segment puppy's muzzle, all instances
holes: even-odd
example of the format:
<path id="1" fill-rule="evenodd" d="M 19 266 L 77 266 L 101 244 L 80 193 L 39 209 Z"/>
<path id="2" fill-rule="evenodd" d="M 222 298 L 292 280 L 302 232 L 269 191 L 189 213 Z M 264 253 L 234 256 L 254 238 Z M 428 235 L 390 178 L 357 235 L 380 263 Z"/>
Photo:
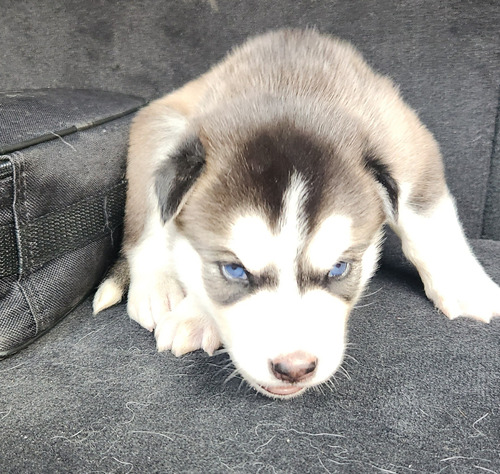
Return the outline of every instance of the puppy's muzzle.
<path id="1" fill-rule="evenodd" d="M 313 376 L 317 366 L 317 358 L 307 353 L 300 351 L 298 351 L 291 354 L 280 356 L 269 362 L 272 374 L 279 380 L 291 383 L 304 382 Z"/>

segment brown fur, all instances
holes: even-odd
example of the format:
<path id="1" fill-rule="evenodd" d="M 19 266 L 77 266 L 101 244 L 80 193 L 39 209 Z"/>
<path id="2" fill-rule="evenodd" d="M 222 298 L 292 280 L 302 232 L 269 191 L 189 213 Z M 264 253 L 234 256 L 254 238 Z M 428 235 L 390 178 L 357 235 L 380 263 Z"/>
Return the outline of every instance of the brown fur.
<path id="1" fill-rule="evenodd" d="M 205 90 L 205 81 L 201 78 L 190 82 L 180 89 L 152 103 L 138 113 L 134 120 L 131 128 L 128 159 L 127 174 L 128 186 L 125 219 L 124 251 L 138 242 L 143 232 L 145 222 L 149 212 L 146 198 L 151 191 L 153 184 L 154 172 L 158 164 L 156 160 L 166 156 L 156 157 L 152 152 L 165 137 L 164 125 L 170 118 L 178 116 L 188 119 L 196 112 L 197 105 Z"/>
<path id="2" fill-rule="evenodd" d="M 151 104 L 138 114 L 132 125 L 127 176 L 129 183 L 127 199 L 125 249 L 137 242 L 142 232 L 146 213 L 145 200 L 156 164 L 149 153 L 163 134 L 162 125 L 177 114 L 201 129 L 200 137 L 211 157 L 204 180 L 210 180 L 211 169 L 231 168 L 231 150 L 220 150 L 220 143 L 240 144 L 244 137 L 227 135 L 238 130 L 247 131 L 257 123 L 274 120 L 273 115 L 281 114 L 280 105 L 263 114 L 258 109 L 259 100 L 268 101 L 272 98 L 284 103 L 291 102 L 303 121 L 299 127 L 307 123 L 319 139 L 344 138 L 344 149 L 359 145 L 360 137 L 386 163 L 397 182 L 407 182 L 412 184 L 411 202 L 420 210 L 429 209 L 445 191 L 445 182 L 438 147 L 429 131 L 423 126 L 416 115 L 401 99 L 392 81 L 373 72 L 355 49 L 347 43 L 321 35 L 313 31 L 287 31 L 270 33 L 250 41 L 230 54 L 227 59 L 196 80 Z M 204 190 L 210 186 L 201 180 L 196 186 Z"/>
<path id="3" fill-rule="evenodd" d="M 402 238 L 403 250 L 421 274 L 427 294 L 448 317 L 467 315 L 487 321 L 499 312 L 497 303 L 500 290 L 487 276 L 469 250 L 444 180 L 444 173 L 438 145 L 412 109 L 404 103 L 392 81 L 374 72 L 351 45 L 313 31 L 282 30 L 256 37 L 235 50 L 203 76 L 143 109 L 132 124 L 127 175 L 128 185 L 123 256 L 96 293 L 93 306 L 96 313 L 117 302 L 124 293 L 128 275 L 126 261 L 130 264 L 130 285 L 127 310 L 131 318 L 155 333 L 159 350 L 171 350 L 178 355 L 201 347 L 210 354 L 223 342 L 238 369 L 256 389 L 273 396 L 298 394 L 303 388 L 292 385 L 276 386 L 281 380 L 268 372 L 268 361 L 280 353 L 292 360 L 299 344 L 321 359 L 313 383 L 320 383 L 333 372 L 341 361 L 346 320 L 376 267 L 383 224 L 386 220 Z M 472 290 L 461 278 L 464 259 L 476 285 Z"/>

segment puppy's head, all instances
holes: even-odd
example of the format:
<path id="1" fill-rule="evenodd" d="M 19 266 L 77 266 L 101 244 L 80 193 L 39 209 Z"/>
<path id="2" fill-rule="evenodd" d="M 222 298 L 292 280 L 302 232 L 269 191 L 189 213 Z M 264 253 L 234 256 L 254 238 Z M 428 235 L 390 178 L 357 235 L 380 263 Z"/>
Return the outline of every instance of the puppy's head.
<path id="1" fill-rule="evenodd" d="M 238 127 L 212 120 L 204 124 L 180 146 L 175 156 L 165 161 L 157 173 L 157 190 L 164 219 L 172 219 L 178 230 L 174 253 L 178 277 L 188 293 L 194 293 L 207 315 L 215 321 L 223 341 L 236 367 L 248 382 L 260 392 L 273 397 L 290 397 L 328 380 L 342 363 L 345 345 L 346 325 L 349 313 L 375 269 L 384 219 L 384 200 L 390 203 L 394 185 L 383 165 L 365 151 L 363 141 L 352 127 L 344 125 L 342 133 L 311 131 L 309 127 L 282 117 L 271 120 L 254 120 Z"/>

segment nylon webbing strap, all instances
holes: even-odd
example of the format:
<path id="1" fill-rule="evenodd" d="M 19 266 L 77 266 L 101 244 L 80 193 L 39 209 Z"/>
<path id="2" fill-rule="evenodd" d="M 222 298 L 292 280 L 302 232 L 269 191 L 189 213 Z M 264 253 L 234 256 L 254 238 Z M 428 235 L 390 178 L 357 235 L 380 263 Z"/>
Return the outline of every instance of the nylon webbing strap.
<path id="1" fill-rule="evenodd" d="M 84 246 L 114 231 L 122 222 L 126 188 L 126 182 L 122 181 L 106 194 L 78 202 L 57 212 L 48 214 L 26 224 L 21 225 L 19 231 L 21 246 L 21 269 L 18 270 L 17 249 L 13 227 L 5 228 L 0 228 L 0 235 L 2 243 L 6 242 L 6 246 L 0 251 L 0 277 L 11 275 L 20 271 L 27 273 L 35 270 L 50 261 L 66 253 Z"/>
<path id="2" fill-rule="evenodd" d="M 17 257 L 17 249 L 15 237 L 15 232 L 13 226 L 1 226 L 0 229 L 0 278 L 14 274 L 17 272 L 17 266 L 18 262 Z"/>

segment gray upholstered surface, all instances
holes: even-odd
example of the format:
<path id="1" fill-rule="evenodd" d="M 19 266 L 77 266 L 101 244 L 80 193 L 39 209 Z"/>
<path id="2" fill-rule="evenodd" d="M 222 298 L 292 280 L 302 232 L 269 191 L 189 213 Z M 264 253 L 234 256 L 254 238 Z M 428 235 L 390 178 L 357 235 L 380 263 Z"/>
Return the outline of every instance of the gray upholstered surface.
<path id="1" fill-rule="evenodd" d="M 234 46 L 249 36 L 277 27 L 313 27 L 352 41 L 377 69 L 392 76 L 401 87 L 403 94 L 436 136 L 445 156 L 450 187 L 458 199 L 460 213 L 469 236 L 481 237 L 486 187 L 490 166 L 500 72 L 498 25 L 500 21 L 500 9 L 496 0 L 469 1 L 455 0 L 436 1 L 428 0 L 379 0 L 371 2 L 364 0 L 155 0 L 83 2 L 79 0 L 24 1 L 0 0 L 0 33 L 0 87 L 8 89 L 50 87 L 95 88 L 127 93 L 152 98 L 167 92 L 202 73 Z"/>
<path id="2" fill-rule="evenodd" d="M 495 135 L 492 146 L 492 151 L 490 165 L 491 170 L 490 172 L 485 207 L 482 238 L 500 240 L 500 86 L 496 121 L 496 128 Z"/>
<path id="3" fill-rule="evenodd" d="M 500 318 L 488 325 L 466 320 L 448 321 L 425 299 L 416 273 L 402 262 L 397 252 L 389 251 L 385 270 L 373 280 L 370 290 L 377 293 L 363 300 L 351 318 L 349 357 L 344 365 L 350 378 L 339 372 L 333 391 L 311 392 L 291 402 L 272 401 L 250 392 L 237 378 L 223 384 L 228 374 L 225 357 L 209 358 L 198 352 L 177 360 L 170 354 L 156 354 L 152 335 L 127 319 L 123 304 L 93 319 L 89 299 L 47 335 L 16 356 L 0 362 L 0 472 L 140 473 L 145 472 L 223 472 L 441 473 L 450 474 L 500 472 Z M 5 89 L 56 87 L 104 89 L 152 98 L 167 92 L 206 70 L 235 44 L 256 33 L 281 26 L 312 26 L 353 41 L 377 69 L 392 76 L 441 144 L 449 180 L 468 234 L 476 238 L 483 234 L 498 240 L 500 156 L 493 148 L 500 73 L 498 25 L 500 21 L 499 1 L 365 0 L 208 0 L 68 1 L 0 0 L 0 88 Z M 479 256 L 500 283 L 500 242 L 476 242 Z"/>
<path id="4" fill-rule="evenodd" d="M 449 473 L 500 472 L 500 344 L 500 319 L 488 325 L 464 319 L 449 321 L 435 310 L 426 299 L 411 267 L 398 271 L 381 271 L 368 291 L 377 293 L 362 300 L 350 322 L 350 343 L 345 366 L 348 376 L 339 371 L 333 388 L 309 392 L 294 401 L 273 401 L 256 394 L 237 378 L 224 383 L 231 370 L 224 355 L 211 358 L 198 352 L 177 359 L 170 354 L 157 354 L 152 335 L 127 318 L 123 304 L 96 317 L 91 317 L 89 299 L 49 334 L 19 354 L 0 363 L 0 463 L 3 472 L 139 473 L 144 472 L 183 472 L 212 473 L 236 472 Z M 490 241 L 475 242 L 479 256 L 496 280 L 500 281 L 500 243 Z"/>

